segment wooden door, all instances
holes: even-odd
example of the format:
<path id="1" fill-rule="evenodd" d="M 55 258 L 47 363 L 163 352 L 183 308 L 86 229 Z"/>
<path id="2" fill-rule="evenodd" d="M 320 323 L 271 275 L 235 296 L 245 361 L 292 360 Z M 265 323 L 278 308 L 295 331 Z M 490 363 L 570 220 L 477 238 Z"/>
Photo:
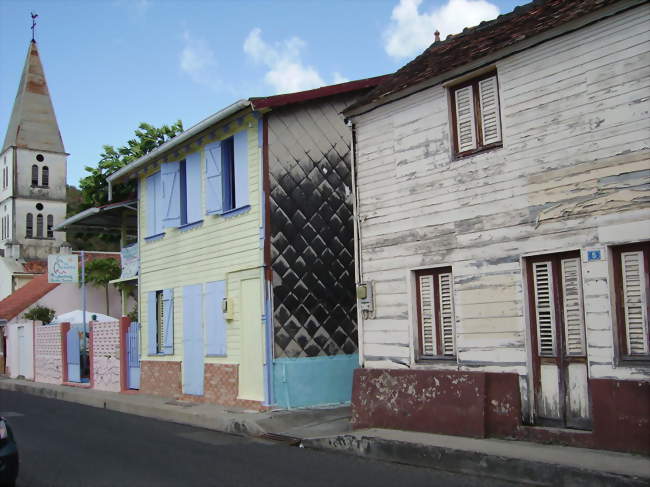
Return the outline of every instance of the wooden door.
<path id="1" fill-rule="evenodd" d="M 534 387 L 535 407 L 534 415 L 536 424 L 584 429 L 591 429 L 588 371 L 587 363 L 581 269 L 579 251 L 570 253 L 554 254 L 532 258 L 527 260 L 531 332 L 533 350 L 532 373 Z"/>
<path id="2" fill-rule="evenodd" d="M 140 325 L 136 322 L 132 322 L 129 326 L 127 333 L 127 338 L 126 342 L 127 348 L 127 365 L 128 369 L 127 378 L 127 385 L 129 389 L 140 389 Z"/>

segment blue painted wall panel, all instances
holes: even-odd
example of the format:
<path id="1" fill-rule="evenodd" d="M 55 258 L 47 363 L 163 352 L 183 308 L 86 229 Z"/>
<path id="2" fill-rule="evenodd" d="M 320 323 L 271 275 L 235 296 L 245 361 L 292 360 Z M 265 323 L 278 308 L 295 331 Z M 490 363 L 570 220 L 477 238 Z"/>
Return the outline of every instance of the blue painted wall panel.
<path id="1" fill-rule="evenodd" d="M 273 364 L 274 402 L 279 406 L 287 408 L 294 408 L 328 404 L 348 403 L 351 399 L 353 372 L 358 366 L 358 354 L 344 355 L 297 358 L 280 358 L 275 360 Z"/>

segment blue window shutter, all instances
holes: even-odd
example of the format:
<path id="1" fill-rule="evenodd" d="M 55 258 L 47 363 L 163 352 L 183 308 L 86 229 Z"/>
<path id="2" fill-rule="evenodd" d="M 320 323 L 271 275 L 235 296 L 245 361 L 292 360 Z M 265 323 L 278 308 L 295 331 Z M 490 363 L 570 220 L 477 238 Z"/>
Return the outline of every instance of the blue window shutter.
<path id="1" fill-rule="evenodd" d="M 156 293 L 156 291 L 148 292 L 148 313 L 147 317 L 148 335 L 148 355 L 155 355 L 157 352 L 157 341 L 156 298 Z"/>
<path id="2" fill-rule="evenodd" d="M 147 236 L 155 235 L 157 233 L 157 214 L 156 210 L 158 197 L 156 180 L 160 173 L 156 173 L 146 178 L 146 212 Z"/>
<path id="3" fill-rule="evenodd" d="M 180 163 L 176 160 L 175 162 L 161 163 L 162 192 L 162 202 L 163 228 L 176 227 L 180 226 L 181 222 L 180 211 L 181 207 L 180 202 Z"/>
<path id="4" fill-rule="evenodd" d="M 225 297 L 226 285 L 226 281 L 206 282 L 206 287 L 205 296 L 203 302 L 203 308 L 204 320 L 206 328 L 206 354 L 223 356 L 227 355 L 227 349 L 226 322 L 224 314 L 222 310 L 222 302 Z"/>
<path id="5" fill-rule="evenodd" d="M 238 208 L 249 204 L 248 185 L 248 131 L 246 130 L 234 134 L 234 145 L 235 199 L 235 207 Z"/>
<path id="6" fill-rule="evenodd" d="M 200 155 L 199 153 L 192 153 L 186 159 L 186 173 L 187 195 L 187 222 L 190 223 L 201 220 L 201 178 Z"/>
<path id="7" fill-rule="evenodd" d="M 163 337 L 164 335 L 163 353 L 169 355 L 173 354 L 174 328 L 174 320 L 173 313 L 174 315 L 173 298 L 173 289 L 165 289 L 163 292 L 163 308 L 164 328 Z"/>
<path id="8" fill-rule="evenodd" d="M 197 284 L 183 287 L 183 378 L 183 392 L 187 394 L 202 395 L 204 378 L 203 345 L 202 299 L 202 284 Z"/>
<path id="9" fill-rule="evenodd" d="M 222 171 L 221 152 L 221 144 L 218 142 L 205 147 L 206 175 L 206 213 L 221 213 L 223 206 Z"/>

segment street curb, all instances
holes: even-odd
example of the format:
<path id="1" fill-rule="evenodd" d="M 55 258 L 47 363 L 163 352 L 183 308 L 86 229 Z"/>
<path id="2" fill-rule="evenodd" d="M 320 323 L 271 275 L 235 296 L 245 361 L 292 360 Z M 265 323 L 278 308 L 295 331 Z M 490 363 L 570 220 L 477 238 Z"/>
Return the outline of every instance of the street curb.
<path id="1" fill-rule="evenodd" d="M 207 415 L 193 410 L 172 409 L 155 405 L 135 404 L 126 398 L 122 398 L 116 393 L 105 393 L 118 395 L 117 397 L 104 397 L 93 394 L 89 394 L 83 389 L 71 387 L 62 390 L 63 386 L 49 387 L 45 385 L 18 383 L 7 380 L 0 380 L 0 389 L 24 393 L 93 407 L 106 409 L 123 413 L 202 428 L 236 435 L 258 437 L 267 432 L 257 422 L 240 418 Z"/>
<path id="2" fill-rule="evenodd" d="M 610 487 L 615 486 L 636 487 L 647 486 L 649 478 L 642 478 L 613 473 L 582 469 L 577 467 L 495 455 L 479 452 L 454 449 L 437 446 L 418 444 L 367 436 L 340 435 L 331 437 L 310 439 L 303 440 L 301 446 L 312 449 L 337 451 L 375 460 L 405 464 L 465 474 L 487 477 L 530 485 L 545 486 L 570 486 L 583 485 L 593 487 Z"/>

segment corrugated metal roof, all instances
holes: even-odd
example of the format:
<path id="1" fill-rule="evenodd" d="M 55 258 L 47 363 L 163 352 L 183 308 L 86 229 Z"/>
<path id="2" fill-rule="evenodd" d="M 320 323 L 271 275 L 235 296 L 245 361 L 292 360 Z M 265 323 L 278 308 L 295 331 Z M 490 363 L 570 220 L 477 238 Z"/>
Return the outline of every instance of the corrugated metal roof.
<path id="1" fill-rule="evenodd" d="M 3 152 L 10 146 L 61 153 L 66 153 L 63 144 L 39 55 L 36 42 L 31 40 L 29 48 L 3 146 Z"/>

